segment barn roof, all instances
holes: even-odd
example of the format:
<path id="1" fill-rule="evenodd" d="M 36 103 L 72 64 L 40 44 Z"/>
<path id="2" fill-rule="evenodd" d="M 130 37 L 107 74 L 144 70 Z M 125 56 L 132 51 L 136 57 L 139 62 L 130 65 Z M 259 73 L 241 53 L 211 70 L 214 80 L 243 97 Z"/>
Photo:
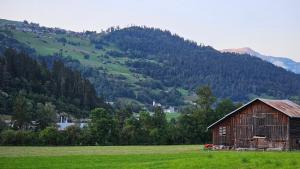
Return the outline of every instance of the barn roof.
<path id="1" fill-rule="evenodd" d="M 274 100 L 258 98 L 251 101 L 237 109 L 226 115 L 225 116 L 209 126 L 208 125 L 208 129 L 219 123 L 230 116 L 238 112 L 249 105 L 256 101 L 260 101 L 266 104 L 283 113 L 292 118 L 300 118 L 300 106 L 293 102 L 288 100 Z"/>

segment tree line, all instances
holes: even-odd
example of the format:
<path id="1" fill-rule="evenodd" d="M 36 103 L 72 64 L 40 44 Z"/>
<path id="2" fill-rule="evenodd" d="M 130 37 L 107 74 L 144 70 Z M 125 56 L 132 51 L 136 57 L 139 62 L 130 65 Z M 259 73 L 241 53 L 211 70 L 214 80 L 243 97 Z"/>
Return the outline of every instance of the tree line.
<path id="1" fill-rule="evenodd" d="M 131 105 L 120 106 L 114 109 L 96 108 L 90 111 L 88 126 L 81 128 L 77 125 L 68 127 L 66 130 L 59 131 L 54 122 L 42 125 L 33 129 L 23 127 L 21 128 L 7 127 L 3 121 L 0 124 L 1 128 L 0 141 L 1 145 L 154 145 L 177 144 L 193 144 L 206 143 L 211 141 L 211 136 L 209 131 L 207 131 L 207 126 L 221 117 L 240 106 L 240 104 L 235 104 L 229 99 L 222 100 L 217 102 L 209 86 L 203 86 L 197 90 L 198 99 L 196 101 L 196 105 L 192 105 L 185 108 L 178 119 L 167 120 L 166 116 L 161 107 L 155 107 L 154 112 L 141 111 L 135 114 Z M 39 104 L 38 112 L 42 113 L 45 118 L 40 119 L 39 124 L 44 120 L 49 123 L 47 119 L 54 115 L 56 111 L 55 107 L 49 102 L 44 104 Z M 22 96 L 18 96 L 15 105 L 16 112 L 21 111 L 17 109 L 19 104 L 24 104 Z M 25 120 L 17 114 L 13 114 L 13 119 L 15 119 L 17 124 L 20 124 Z"/>

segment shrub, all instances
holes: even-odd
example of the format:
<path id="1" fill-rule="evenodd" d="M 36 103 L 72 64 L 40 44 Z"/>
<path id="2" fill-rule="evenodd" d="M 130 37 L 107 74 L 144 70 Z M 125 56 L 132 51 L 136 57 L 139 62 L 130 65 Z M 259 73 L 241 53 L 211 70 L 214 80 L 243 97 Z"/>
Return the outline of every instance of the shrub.
<path id="1" fill-rule="evenodd" d="M 60 135 L 58 130 L 56 129 L 58 128 L 52 127 L 48 127 L 46 128 L 40 132 L 39 136 L 40 142 L 44 145 L 58 145 L 60 140 Z"/>
<path id="2" fill-rule="evenodd" d="M 30 140 L 28 140 L 27 135 L 29 135 L 27 134 L 31 132 L 27 131 L 17 130 L 19 131 L 15 131 L 15 144 L 13 145 L 24 145 L 29 144 Z"/>
<path id="3" fill-rule="evenodd" d="M 74 125 L 72 126 L 67 127 L 66 131 L 65 132 L 65 136 L 64 136 L 66 139 L 66 144 L 69 145 L 78 145 L 81 133 L 81 130 L 79 126 Z"/>
<path id="4" fill-rule="evenodd" d="M 93 141 L 93 137 L 89 128 L 87 127 L 83 127 L 85 128 L 81 129 L 81 133 L 79 139 L 79 144 L 82 145 L 94 145 L 93 143 L 96 141 Z"/>
<path id="5" fill-rule="evenodd" d="M 2 131 L 0 136 L 1 144 L 2 145 L 14 145 L 16 140 L 14 139 L 16 138 L 15 135 L 15 131 L 13 130 L 6 130 Z"/>
<path id="6" fill-rule="evenodd" d="M 0 141 L 1 145 L 15 145 L 13 146 L 22 145 L 37 145 L 39 141 L 38 140 L 38 132 L 29 131 L 17 130 L 19 131 L 9 130 L 4 130 L 0 135 Z"/>
<path id="7" fill-rule="evenodd" d="M 6 123 L 4 122 L 5 121 L 0 118 L 0 132 L 6 129 L 7 127 Z M 1 105 L 1 104 L 0 103 L 0 105 Z"/>

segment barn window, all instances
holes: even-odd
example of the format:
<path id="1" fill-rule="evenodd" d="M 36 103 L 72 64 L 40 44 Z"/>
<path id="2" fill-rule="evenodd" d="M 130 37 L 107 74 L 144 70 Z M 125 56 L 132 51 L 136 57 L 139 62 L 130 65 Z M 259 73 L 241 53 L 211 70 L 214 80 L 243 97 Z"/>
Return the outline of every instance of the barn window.
<path id="1" fill-rule="evenodd" d="M 222 136 L 226 136 L 226 127 L 224 126 L 220 126 L 219 129 L 219 135 Z"/>

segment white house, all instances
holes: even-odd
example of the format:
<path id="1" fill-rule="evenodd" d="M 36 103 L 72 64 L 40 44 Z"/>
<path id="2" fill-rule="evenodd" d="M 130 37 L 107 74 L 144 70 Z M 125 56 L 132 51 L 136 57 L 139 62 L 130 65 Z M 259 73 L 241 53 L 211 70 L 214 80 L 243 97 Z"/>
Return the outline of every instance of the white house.
<path id="1" fill-rule="evenodd" d="M 77 122 L 72 122 L 72 120 L 69 120 L 68 116 L 66 114 L 62 114 L 61 116 L 60 114 L 60 121 L 57 123 L 56 123 L 58 127 L 58 130 L 65 130 L 67 127 L 75 125 L 79 125 L 80 128 L 82 128 L 86 126 L 87 126 L 87 120 L 80 120 L 80 122 L 76 123 Z"/>

